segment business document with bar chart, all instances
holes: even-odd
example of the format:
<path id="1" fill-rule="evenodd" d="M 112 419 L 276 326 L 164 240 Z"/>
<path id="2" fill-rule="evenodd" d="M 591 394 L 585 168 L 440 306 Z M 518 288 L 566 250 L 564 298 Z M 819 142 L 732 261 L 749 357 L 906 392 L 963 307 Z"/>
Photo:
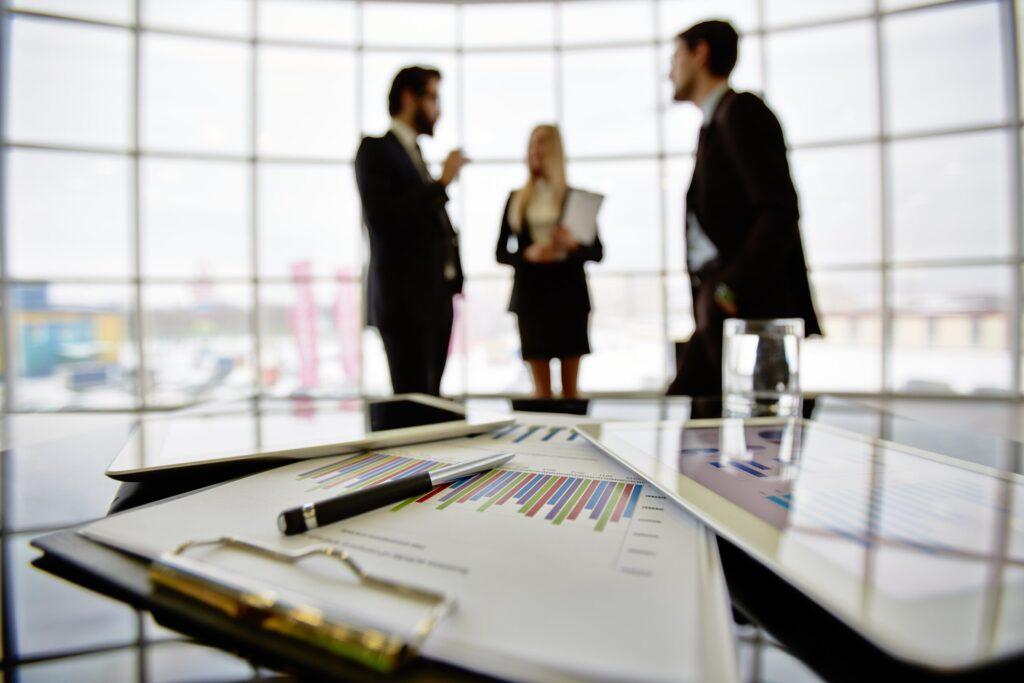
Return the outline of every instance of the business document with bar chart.
<path id="1" fill-rule="evenodd" d="M 200 535 L 233 534 L 286 550 L 321 540 L 349 550 L 370 572 L 449 591 L 457 597 L 457 608 L 424 646 L 430 656 L 501 676 L 527 680 L 728 680 L 735 676 L 725 595 L 710 534 L 689 515 L 667 503 L 666 498 L 577 436 L 564 416 L 538 416 L 486 434 L 300 462 L 172 502 L 102 521 L 89 528 L 90 537 L 151 554 Z M 501 451 L 513 451 L 517 456 L 505 466 L 446 484 L 422 495 L 293 538 L 279 535 L 274 521 L 279 510 Z M 332 596 L 333 586 L 317 583 L 317 595 Z M 728 652 L 714 652 L 724 642 Z"/>

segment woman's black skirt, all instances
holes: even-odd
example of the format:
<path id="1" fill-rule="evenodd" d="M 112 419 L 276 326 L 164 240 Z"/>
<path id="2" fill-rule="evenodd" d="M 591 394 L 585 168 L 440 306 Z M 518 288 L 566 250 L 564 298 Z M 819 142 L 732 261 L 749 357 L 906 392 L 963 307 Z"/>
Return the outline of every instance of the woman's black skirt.
<path id="1" fill-rule="evenodd" d="M 537 360 L 572 357 L 585 355 L 591 352 L 588 333 L 589 312 L 563 312 L 559 313 L 546 311 L 542 313 L 517 314 L 523 360 Z"/>

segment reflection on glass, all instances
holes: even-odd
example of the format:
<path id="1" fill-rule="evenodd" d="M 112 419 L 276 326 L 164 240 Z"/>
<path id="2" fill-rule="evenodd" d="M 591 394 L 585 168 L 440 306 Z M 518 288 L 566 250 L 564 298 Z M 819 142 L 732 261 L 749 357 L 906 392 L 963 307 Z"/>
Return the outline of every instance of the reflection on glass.
<path id="1" fill-rule="evenodd" d="M 401 68 L 413 65 L 427 66 L 440 69 L 442 76 L 440 84 L 440 116 L 433 137 L 420 136 L 419 143 L 425 159 L 436 161 L 443 160 L 449 152 L 457 146 L 457 109 L 459 80 L 457 74 L 453 54 L 440 52 L 430 53 L 413 52 L 391 53 L 368 52 L 363 57 L 362 92 L 362 126 L 365 133 L 375 135 L 384 134 L 389 129 L 388 94 L 394 77 Z M 413 22 L 406 19 L 401 23 L 413 26 Z"/>
<path id="2" fill-rule="evenodd" d="M 258 69 L 259 76 L 258 99 L 258 148 L 261 154 L 288 156 L 306 156 L 348 158 L 353 156 L 356 143 L 355 78 L 355 58 L 353 53 L 328 51 L 317 49 L 262 47 L 259 52 Z"/>
<path id="3" fill-rule="evenodd" d="M 127 277 L 130 272 L 129 244 L 130 168 L 126 157 L 15 149 L 7 151 L 7 181 L 6 244 L 11 274 L 18 277 L 41 278 L 79 277 Z"/>
<path id="4" fill-rule="evenodd" d="M 56 659 L 18 667 L 18 679 L 26 683 L 61 680 L 133 680 L 139 669 L 138 659 L 139 654 L 134 648 L 95 655 L 79 655 L 72 658 Z"/>
<path id="5" fill-rule="evenodd" d="M 549 2 L 515 2 L 493 3 L 464 3 L 462 9 L 462 29 L 463 45 L 467 47 L 489 47 L 539 45 L 552 45 L 554 41 L 554 17 L 553 4 Z"/>
<path id="6" fill-rule="evenodd" d="M 258 235 L 260 275 L 264 277 L 292 277 L 299 264 L 308 263 L 314 276 L 359 278 L 362 261 L 361 255 L 359 202 L 351 166 L 278 164 L 260 164 L 258 172 Z"/>
<path id="7" fill-rule="evenodd" d="M 465 132 L 466 151 L 474 160 L 489 158 L 520 158 L 524 156 L 530 131 L 536 124 L 555 121 L 555 63 L 553 51 L 543 53 L 469 54 L 464 57 L 464 118 L 470 123 Z"/>
<path id="8" fill-rule="evenodd" d="M 740 32 L 748 32 L 758 28 L 758 0 L 661 0 L 658 10 L 659 24 L 659 37 L 664 38 L 671 38 L 697 22 L 712 19 L 723 19 L 729 21 Z"/>
<path id="9" fill-rule="evenodd" d="M 694 165 L 693 156 L 683 158 L 672 158 L 665 162 L 662 188 L 665 204 L 664 212 L 666 233 L 665 238 L 667 247 L 665 257 L 666 267 L 672 271 L 680 271 L 686 269 L 684 230 L 683 219 L 686 193 L 692 176 Z"/>
<path id="10" fill-rule="evenodd" d="M 363 41 L 368 45 L 414 47 L 454 47 L 456 40 L 456 10 L 453 4 L 413 2 L 370 2 L 363 4 L 362 10 L 363 20 Z"/>
<path id="11" fill-rule="evenodd" d="M 609 154 L 637 154 L 654 152 L 655 146 L 657 91 L 654 74 L 656 53 L 654 48 L 640 47 L 566 52 L 563 57 L 563 132 L 569 156 Z"/>
<path id="12" fill-rule="evenodd" d="M 10 67 L 7 136 L 15 141 L 57 144 L 127 147 L 130 137 L 131 35 L 130 31 L 15 16 L 11 21 Z"/>
<path id="13" fill-rule="evenodd" d="M 830 148 L 797 150 L 790 153 L 791 170 L 799 197 L 801 214 L 800 226 L 809 265 L 878 263 L 881 259 L 879 149 L 875 144 Z"/>
<path id="14" fill-rule="evenodd" d="M 258 15 L 258 33 L 261 37 L 274 39 L 306 41 L 325 41 L 354 44 L 356 35 L 356 3 L 350 0 L 303 0 L 299 2 L 292 0 L 259 0 Z"/>
<path id="15" fill-rule="evenodd" d="M 878 132 L 878 102 L 876 77 L 874 28 L 871 22 L 863 21 L 775 34 L 768 37 L 768 91 L 771 95 L 770 101 L 781 121 L 788 141 L 797 142 L 864 137 Z"/>
<path id="16" fill-rule="evenodd" d="M 507 310 L 511 289 L 511 275 L 506 275 L 499 278 L 470 280 L 466 285 L 465 308 L 466 315 L 465 342 L 469 393 L 491 393 L 504 394 L 527 393 L 532 389 L 527 367 L 522 358 L 516 316 Z"/>
<path id="17" fill-rule="evenodd" d="M 972 126 L 1004 121 L 1008 114 L 1005 87 L 1006 82 L 1001 19 L 1006 3 L 992 2 L 978 2 L 886 17 L 882 22 L 886 75 L 885 81 L 887 126 L 890 132 L 898 133 L 964 126 Z"/>
<path id="18" fill-rule="evenodd" d="M 805 339 L 802 350 L 802 383 L 804 391 L 877 391 L 881 389 L 882 332 L 881 327 L 881 272 L 876 270 L 863 271 L 813 272 L 811 278 L 816 308 L 825 336 Z"/>
<path id="19" fill-rule="evenodd" d="M 5 597 L 13 612 L 10 627 L 17 633 L 17 656 L 24 658 L 45 653 L 74 651 L 102 646 L 110 647 L 134 642 L 137 637 L 137 618 L 134 609 L 59 580 L 32 567 L 31 561 L 40 555 L 38 551 L 29 546 L 32 536 L 19 534 L 8 537 L 4 549 L 5 562 L 10 572 L 6 578 L 9 584 Z"/>
<path id="20" fill-rule="evenodd" d="M 16 400 L 20 409 L 99 408 L 126 408 L 137 404 L 137 352 L 135 327 L 129 312 L 129 292 L 127 286 L 67 285 L 39 283 L 12 286 L 13 309 L 11 313 L 12 357 L 18 376 Z"/>
<path id="21" fill-rule="evenodd" d="M 465 272 L 470 275 L 496 274 L 510 272 L 507 268 L 496 263 L 495 256 L 496 244 L 509 193 L 523 185 L 527 176 L 525 163 L 510 164 L 484 164 L 467 166 L 463 171 L 459 185 L 465 196 L 465 219 L 461 222 L 460 249 Z"/>
<path id="22" fill-rule="evenodd" d="M 142 268 L 144 276 L 199 278 L 251 275 L 250 232 L 250 189 L 248 167 L 243 163 L 144 159 L 141 169 L 142 204 L 141 215 Z"/>
<path id="23" fill-rule="evenodd" d="M 869 15 L 874 11 L 874 0 L 831 0 L 827 2 L 808 2 L 804 0 L 768 0 L 765 7 L 765 17 L 767 25 L 773 27 L 830 19 Z"/>
<path id="24" fill-rule="evenodd" d="M 562 41 L 567 44 L 652 40 L 654 27 L 653 4 L 650 0 L 579 0 L 559 4 L 561 33 Z"/>
<path id="25" fill-rule="evenodd" d="M 583 358 L 581 369 L 580 388 L 582 392 L 614 390 L 619 391 L 663 390 L 666 384 L 666 364 L 667 352 L 662 307 L 662 287 L 660 278 L 653 276 L 603 276 L 591 274 L 589 282 L 593 307 L 590 324 L 592 354 Z"/>
<path id="26" fill-rule="evenodd" d="M 144 25 L 172 29 L 179 29 L 239 36 L 249 35 L 251 31 L 250 19 L 251 15 L 251 0 L 141 0 L 141 21 Z"/>
<path id="27" fill-rule="evenodd" d="M 932 393 L 996 393 L 1008 391 L 1012 382 L 1009 335 L 1011 301 L 1014 294 L 1010 267 L 991 266 L 985 267 L 933 268 L 915 270 L 894 270 L 892 277 L 894 320 L 890 386 L 893 390 Z"/>
<path id="28" fill-rule="evenodd" d="M 598 162 L 583 162 L 569 163 L 568 180 L 570 185 L 606 195 L 598 219 L 599 232 L 604 248 L 604 258 L 602 262 L 586 266 L 590 271 L 656 271 L 663 268 L 663 251 L 661 241 L 661 219 L 658 207 L 660 199 L 658 170 L 656 161 L 625 161 L 612 163 Z"/>
<path id="29" fill-rule="evenodd" d="M 262 367 L 262 386 L 269 394 L 285 396 L 319 394 L 333 396 L 358 393 L 360 385 L 360 348 L 362 329 L 362 289 L 358 281 L 344 281 L 315 283 L 296 277 L 292 283 L 262 286 L 260 290 L 260 320 Z"/>
<path id="30" fill-rule="evenodd" d="M 250 146 L 250 83 L 249 72 L 250 48 L 243 44 L 143 33 L 141 39 L 142 74 L 140 99 L 141 115 L 141 139 L 143 147 L 184 151 L 246 153 Z"/>
<path id="31" fill-rule="evenodd" d="M 893 191 L 892 236 L 893 259 L 900 260 L 943 258 L 1004 257 L 1011 252 L 1012 159 L 1015 152 L 1012 138 L 1009 132 L 996 131 L 963 135 L 893 142 L 889 157 Z"/>
<path id="32" fill-rule="evenodd" d="M 143 285 L 143 327 L 147 368 L 148 402 L 152 405 L 179 405 L 205 400 L 219 400 L 245 397 L 253 394 L 255 377 L 252 358 L 251 287 L 247 285 L 214 284 L 207 280 L 188 285 Z"/>

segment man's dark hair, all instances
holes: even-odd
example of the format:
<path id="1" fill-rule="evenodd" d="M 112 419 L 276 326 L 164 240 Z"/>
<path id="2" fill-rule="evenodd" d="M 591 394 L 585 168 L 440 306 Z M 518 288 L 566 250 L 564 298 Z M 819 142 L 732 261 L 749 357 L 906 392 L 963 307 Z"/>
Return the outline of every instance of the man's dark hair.
<path id="1" fill-rule="evenodd" d="M 710 73 L 716 76 L 727 77 L 732 71 L 736 64 L 738 52 L 738 34 L 734 28 L 729 22 L 718 20 L 711 20 L 698 23 L 677 35 L 677 40 L 683 41 L 689 50 L 694 51 L 700 42 L 707 42 L 709 54 L 707 67 Z"/>
<path id="2" fill-rule="evenodd" d="M 424 94 L 428 82 L 432 79 L 441 79 L 441 73 L 437 68 L 418 66 L 410 66 L 402 69 L 395 75 L 388 98 L 389 115 L 396 116 L 401 110 L 401 102 L 402 92 L 411 91 L 417 98 Z"/>

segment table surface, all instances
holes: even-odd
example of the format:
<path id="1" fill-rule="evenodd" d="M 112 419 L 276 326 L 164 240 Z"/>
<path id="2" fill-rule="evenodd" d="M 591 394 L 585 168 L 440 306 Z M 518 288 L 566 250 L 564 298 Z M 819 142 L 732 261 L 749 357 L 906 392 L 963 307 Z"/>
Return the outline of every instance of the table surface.
<path id="1" fill-rule="evenodd" d="M 2 665 L 4 676 L 25 680 L 128 681 L 241 680 L 277 677 L 277 673 L 258 668 L 225 652 L 204 646 L 160 626 L 146 613 L 56 579 L 29 565 L 38 554 L 28 543 L 41 534 L 104 517 L 120 485 L 102 475 L 137 420 L 136 413 L 0 415 L 0 484 L 2 488 L 0 603 L 2 622 Z M 1007 471 L 1023 473 L 1022 444 L 1004 437 L 1019 437 L 1023 426 L 1021 403 L 935 400 L 870 405 L 825 397 L 814 404 L 813 418 L 865 434 L 918 446 Z M 820 681 L 803 662 L 761 629 L 737 623 L 736 631 L 742 681 Z M 652 398 L 594 399 L 578 406 L 592 419 L 670 419 L 692 413 L 694 417 L 715 417 L 718 402 Z M 472 399 L 469 405 L 507 411 L 513 407 L 506 399 Z M 517 403 L 517 409 L 551 410 L 558 404 Z"/>

